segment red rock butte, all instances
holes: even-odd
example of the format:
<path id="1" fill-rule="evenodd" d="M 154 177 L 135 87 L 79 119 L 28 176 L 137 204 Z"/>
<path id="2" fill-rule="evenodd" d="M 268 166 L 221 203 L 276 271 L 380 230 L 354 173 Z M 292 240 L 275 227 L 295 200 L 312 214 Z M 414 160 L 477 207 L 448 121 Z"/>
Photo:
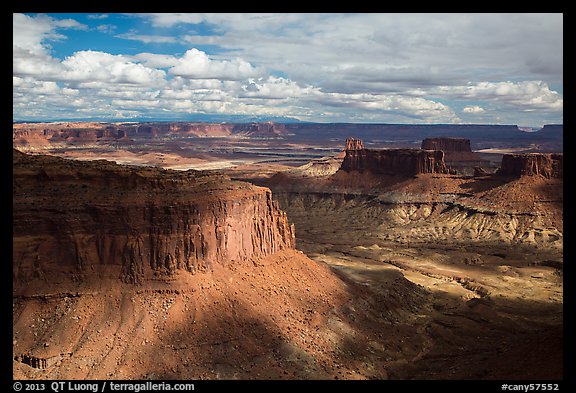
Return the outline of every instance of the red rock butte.
<path id="1" fill-rule="evenodd" d="M 541 176 L 545 178 L 563 178 L 563 155 L 550 153 L 549 154 L 541 153 L 525 153 L 521 154 L 503 154 L 501 167 L 497 174 L 504 176 L 511 176 L 515 177 L 530 176 Z"/>

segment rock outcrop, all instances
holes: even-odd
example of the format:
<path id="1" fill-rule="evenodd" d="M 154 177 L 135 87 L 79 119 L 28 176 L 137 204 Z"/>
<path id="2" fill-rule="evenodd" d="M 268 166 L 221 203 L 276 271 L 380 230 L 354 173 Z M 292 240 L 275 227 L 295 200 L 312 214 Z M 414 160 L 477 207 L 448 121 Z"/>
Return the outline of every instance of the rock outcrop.
<path id="1" fill-rule="evenodd" d="M 443 137 L 441 138 L 427 138 L 422 141 L 421 148 L 427 150 L 441 150 L 445 152 L 471 152 L 470 140 L 465 138 L 453 138 Z"/>
<path id="2" fill-rule="evenodd" d="M 563 154 L 527 153 L 522 154 L 505 154 L 502 158 L 501 167 L 497 173 L 504 176 L 511 176 L 515 177 L 528 176 L 541 176 L 545 178 L 563 178 Z"/>
<path id="3" fill-rule="evenodd" d="M 346 150 L 346 155 L 341 165 L 341 169 L 347 172 L 354 171 L 368 171 L 377 174 L 402 175 L 412 176 L 424 173 L 448 173 L 444 160 L 444 152 L 438 151 L 415 149 L 389 149 L 385 150 L 365 149 L 359 150 Z"/>
<path id="4" fill-rule="evenodd" d="M 286 216 L 273 200 L 269 189 L 231 180 L 219 174 L 193 171 L 180 172 L 149 168 L 137 168 L 118 165 L 104 160 L 80 162 L 49 156 L 30 156 L 14 150 L 13 159 L 13 274 L 16 287 L 36 278 L 68 276 L 83 280 L 98 272 L 113 272 L 125 282 L 138 283 L 144 278 L 181 269 L 193 272 L 209 268 L 215 264 L 225 265 L 255 260 L 281 250 L 294 248 L 294 229 L 289 224 Z"/>

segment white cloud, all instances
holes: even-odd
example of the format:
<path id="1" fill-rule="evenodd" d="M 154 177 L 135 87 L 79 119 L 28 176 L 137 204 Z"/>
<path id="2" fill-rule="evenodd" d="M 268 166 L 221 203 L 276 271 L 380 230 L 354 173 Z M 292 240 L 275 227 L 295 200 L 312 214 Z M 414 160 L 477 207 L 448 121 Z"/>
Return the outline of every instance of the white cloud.
<path id="1" fill-rule="evenodd" d="M 471 105 L 473 106 L 467 106 L 462 109 L 462 112 L 476 114 L 485 112 L 485 109 L 481 107 L 476 105 Z"/>
<path id="2" fill-rule="evenodd" d="M 505 82 L 483 82 L 471 83 L 461 86 L 442 86 L 430 90 L 428 93 L 451 98 L 488 101 L 514 108 L 518 110 L 536 110 L 563 111 L 563 98 L 555 91 L 550 90 L 548 84 L 542 81 L 527 81 L 515 82 L 507 81 Z"/>
<path id="3" fill-rule="evenodd" d="M 276 99 L 297 98 L 312 93 L 314 89 L 310 86 L 306 87 L 301 87 L 295 82 L 285 78 L 270 76 L 267 79 L 261 78 L 256 79 L 250 78 L 247 83 L 242 86 L 242 91 L 238 97 L 269 99 Z"/>
<path id="4" fill-rule="evenodd" d="M 173 43 L 177 42 L 177 38 L 173 36 L 149 35 L 144 35 L 132 33 L 124 33 L 116 35 L 114 37 L 129 40 L 140 41 L 147 44 L 152 43 Z"/>
<path id="5" fill-rule="evenodd" d="M 80 51 L 62 61 L 65 70 L 62 76 L 62 80 L 71 81 L 87 82 L 96 81 L 103 81 L 107 83 L 119 83 L 149 85 L 154 85 L 163 81 L 165 75 L 164 71 L 146 67 L 144 65 L 130 62 L 128 57 L 117 55 L 112 55 L 104 52 L 94 51 Z"/>
<path id="6" fill-rule="evenodd" d="M 182 57 L 178 59 L 177 64 L 169 70 L 170 74 L 193 79 L 210 79 L 233 80 L 240 80 L 259 75 L 259 71 L 249 63 L 241 59 L 237 58 L 230 60 L 213 60 L 204 52 L 194 48 L 187 51 Z"/>
<path id="7" fill-rule="evenodd" d="M 108 24 L 103 24 L 96 26 L 96 30 L 103 33 L 110 34 L 114 33 L 116 31 L 117 27 L 116 25 Z"/>
<path id="8" fill-rule="evenodd" d="M 13 16 L 13 75 L 18 76 L 29 76 L 36 75 L 51 79 L 61 74 L 62 70 L 61 64 L 58 60 L 51 57 L 47 41 L 56 40 L 63 40 L 67 37 L 55 31 L 58 29 L 84 29 L 87 27 L 71 19 L 58 20 L 44 15 L 39 15 L 35 17 L 31 17 L 27 15 L 14 13 Z"/>
<path id="9" fill-rule="evenodd" d="M 451 108 L 441 103 L 418 97 L 407 97 L 396 95 L 376 95 L 363 93 L 359 94 L 325 93 L 320 92 L 315 94 L 312 100 L 320 104 L 334 107 L 345 108 L 341 110 L 363 110 L 381 114 L 380 118 L 384 119 L 391 114 L 398 118 L 411 119 L 418 119 L 428 122 L 455 122 L 459 120 Z"/>
<path id="10" fill-rule="evenodd" d="M 135 14 L 138 16 L 148 18 L 150 19 L 153 26 L 156 27 L 170 27 L 180 23 L 195 24 L 202 22 L 204 20 L 204 16 L 201 14 L 172 13 L 144 13 L 142 14 Z"/>
<path id="11" fill-rule="evenodd" d="M 45 41 L 66 39 L 66 36 L 56 32 L 57 29 L 79 29 L 84 30 L 88 27 L 72 19 L 67 19 L 57 20 L 45 15 L 39 15 L 34 18 L 23 14 L 13 13 L 13 48 L 18 49 L 22 54 L 22 51 L 27 52 L 31 55 L 45 55 L 47 51 L 44 45 Z"/>
<path id="12" fill-rule="evenodd" d="M 88 20 L 89 19 L 96 20 L 100 20 L 108 18 L 110 16 L 107 14 L 90 14 L 86 16 Z"/>
<path id="13" fill-rule="evenodd" d="M 144 63 L 147 67 L 154 68 L 163 68 L 175 66 L 178 63 L 177 58 L 171 55 L 167 55 L 150 53 L 140 53 L 131 57 L 136 60 Z"/>

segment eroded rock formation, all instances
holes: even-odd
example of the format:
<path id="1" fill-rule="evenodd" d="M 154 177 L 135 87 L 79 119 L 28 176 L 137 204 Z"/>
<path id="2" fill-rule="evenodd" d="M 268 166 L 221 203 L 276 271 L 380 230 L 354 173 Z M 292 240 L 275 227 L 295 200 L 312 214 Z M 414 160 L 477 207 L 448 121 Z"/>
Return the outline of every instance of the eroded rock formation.
<path id="1" fill-rule="evenodd" d="M 363 142 L 362 140 L 350 137 L 346 139 L 345 151 L 346 150 L 360 150 L 364 149 Z"/>
<path id="2" fill-rule="evenodd" d="M 273 200 L 269 189 L 231 180 L 219 174 L 192 171 L 180 172 L 150 168 L 137 168 L 118 165 L 104 160 L 81 162 L 48 156 L 29 156 L 15 150 L 13 156 L 13 274 L 16 285 L 47 275 L 69 275 L 84 279 L 96 271 L 114 271 L 126 282 L 136 283 L 153 274 L 173 272 L 177 269 L 193 271 L 209 268 L 214 264 L 224 265 L 258 259 L 284 249 L 294 248 L 294 229 L 289 224 L 285 214 Z"/>
<path id="3" fill-rule="evenodd" d="M 512 176 L 516 177 L 527 176 L 541 176 L 547 178 L 563 178 L 563 154 L 527 153 L 523 154 L 505 154 L 502 158 L 501 168 L 498 170 L 498 174 L 505 176 Z"/>

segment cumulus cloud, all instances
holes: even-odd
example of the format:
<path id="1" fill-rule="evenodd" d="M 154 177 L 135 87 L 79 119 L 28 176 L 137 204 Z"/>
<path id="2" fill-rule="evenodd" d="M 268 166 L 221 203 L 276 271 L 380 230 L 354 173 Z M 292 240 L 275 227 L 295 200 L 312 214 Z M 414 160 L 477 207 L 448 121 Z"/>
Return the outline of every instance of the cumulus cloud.
<path id="1" fill-rule="evenodd" d="M 192 79 L 210 79 L 233 80 L 240 80 L 259 75 L 259 71 L 249 63 L 239 58 L 228 60 L 216 60 L 210 59 L 206 53 L 194 48 L 185 52 L 185 53 L 169 71 L 170 74 L 184 77 Z"/>
<path id="2" fill-rule="evenodd" d="M 275 99 L 298 98 L 311 93 L 315 90 L 310 86 L 302 87 L 295 82 L 285 78 L 270 76 L 267 79 L 261 78 L 256 79 L 250 78 L 242 87 L 242 93 L 241 91 L 238 97 L 266 99 Z"/>
<path id="3" fill-rule="evenodd" d="M 44 15 L 40 15 L 34 18 L 23 14 L 13 13 L 13 48 L 19 49 L 19 53 L 26 52 L 30 55 L 45 55 L 47 52 L 47 48 L 44 43 L 49 40 L 59 40 L 66 39 L 66 36 L 57 32 L 58 29 L 79 29 L 84 30 L 88 27 L 72 19 L 67 19 L 57 20 L 51 17 Z"/>
<path id="4" fill-rule="evenodd" d="M 162 82 L 165 75 L 164 71 L 146 67 L 140 64 L 130 62 L 128 58 L 120 55 L 112 55 L 104 52 L 94 51 L 80 51 L 62 61 L 62 65 L 66 68 L 61 80 L 85 82 L 86 81 L 104 81 L 108 83 L 119 83 L 151 85 Z"/>
<path id="5" fill-rule="evenodd" d="M 38 75 L 49 79 L 58 75 L 63 71 L 60 63 L 57 59 L 53 59 L 50 55 L 48 41 L 61 40 L 66 39 L 66 36 L 57 32 L 58 29 L 86 29 L 87 27 L 71 19 L 58 20 L 44 15 L 39 15 L 35 18 L 22 14 L 13 14 L 13 75 L 18 76 L 29 76 Z"/>
<path id="6" fill-rule="evenodd" d="M 162 68 L 171 67 L 175 66 L 178 62 L 177 58 L 171 55 L 157 54 L 144 52 L 131 56 L 135 60 L 144 63 L 147 67 L 154 68 Z"/>

